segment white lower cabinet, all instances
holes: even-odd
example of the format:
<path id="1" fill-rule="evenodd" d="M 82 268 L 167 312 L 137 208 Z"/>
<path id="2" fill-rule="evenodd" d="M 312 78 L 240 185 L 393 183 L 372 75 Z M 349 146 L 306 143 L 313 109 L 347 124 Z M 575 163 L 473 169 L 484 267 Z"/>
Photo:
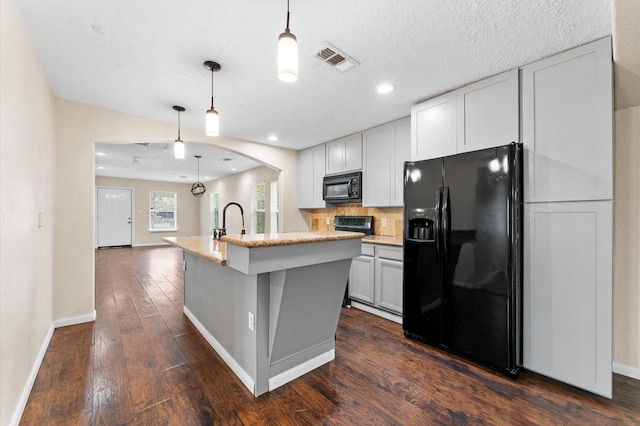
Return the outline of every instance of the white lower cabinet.
<path id="1" fill-rule="evenodd" d="M 365 254 L 353 259 L 349 277 L 349 297 L 366 303 L 373 304 L 375 299 L 374 290 L 374 278 L 375 272 L 374 263 L 373 248 L 371 248 L 371 255 Z"/>
<path id="2" fill-rule="evenodd" d="M 581 388 L 611 398 L 612 386 L 612 201 L 591 201 L 587 202 L 542 203 L 525 204 L 525 225 L 523 299 L 523 360 L 525 368 Z"/>
<path id="3" fill-rule="evenodd" d="M 362 243 L 362 255 L 353 259 L 349 280 L 349 297 L 355 300 L 392 313 L 398 315 L 402 315 L 402 257 L 403 253 L 401 247 Z"/>

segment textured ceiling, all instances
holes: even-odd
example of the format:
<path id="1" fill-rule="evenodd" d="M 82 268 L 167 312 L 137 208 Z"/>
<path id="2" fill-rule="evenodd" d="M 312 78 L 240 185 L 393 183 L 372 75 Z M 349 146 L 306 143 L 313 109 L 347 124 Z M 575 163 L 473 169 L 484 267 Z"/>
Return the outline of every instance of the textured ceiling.
<path id="1" fill-rule="evenodd" d="M 291 0 L 291 30 L 299 40 L 300 75 L 296 83 L 283 83 L 276 77 L 276 51 L 278 35 L 285 29 L 286 0 L 192 0 L 185 2 L 170 0 L 17 0 L 53 90 L 58 97 L 169 122 L 176 122 L 172 105 L 183 105 L 182 126 L 204 130 L 204 114 L 210 103 L 212 74 L 201 65 L 206 59 L 219 62 L 223 69 L 214 75 L 215 105 L 220 114 L 221 134 L 296 149 L 318 144 L 408 115 L 412 105 L 439 93 L 611 34 L 610 0 L 544 0 L 527 1 L 505 0 Z M 342 74 L 312 57 L 327 41 L 355 59 L 360 65 Z M 379 82 L 391 82 L 397 89 L 384 97 L 374 91 Z M 266 140 L 271 133 L 279 136 L 277 143 Z"/>

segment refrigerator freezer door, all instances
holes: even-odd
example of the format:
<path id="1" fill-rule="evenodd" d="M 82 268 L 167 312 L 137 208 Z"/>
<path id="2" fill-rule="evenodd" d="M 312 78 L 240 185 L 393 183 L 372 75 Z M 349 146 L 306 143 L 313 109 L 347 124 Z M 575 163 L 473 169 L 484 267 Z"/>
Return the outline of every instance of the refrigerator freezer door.
<path id="1" fill-rule="evenodd" d="M 442 323 L 442 261 L 439 257 L 441 240 L 441 221 L 440 212 L 442 188 L 442 159 L 437 159 L 405 164 L 405 210 L 403 281 L 403 330 L 407 336 L 419 339 L 440 346 Z"/>
<path id="2" fill-rule="evenodd" d="M 515 314 L 512 309 L 511 274 L 511 233 L 510 220 L 511 204 L 510 152 L 514 152 L 514 145 L 462 154 L 444 158 L 444 186 L 448 188 L 446 204 L 442 214 L 448 221 L 443 237 L 447 255 L 443 276 L 443 346 L 498 368 L 515 369 L 515 338 L 513 334 Z"/>

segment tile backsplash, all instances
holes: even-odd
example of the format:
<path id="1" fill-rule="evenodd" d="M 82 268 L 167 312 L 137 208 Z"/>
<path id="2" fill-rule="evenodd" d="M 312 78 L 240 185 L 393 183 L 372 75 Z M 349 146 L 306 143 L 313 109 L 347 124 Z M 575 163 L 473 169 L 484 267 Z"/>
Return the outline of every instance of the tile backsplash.
<path id="1" fill-rule="evenodd" d="M 333 230 L 333 221 L 335 216 L 374 216 L 374 234 L 378 235 L 398 237 L 402 237 L 403 233 L 403 209 L 400 207 L 384 208 L 362 207 L 361 204 L 341 204 L 339 207 L 331 209 L 316 209 L 311 211 L 311 230 Z M 386 227 L 382 227 L 383 221 L 382 219 L 386 219 Z"/>

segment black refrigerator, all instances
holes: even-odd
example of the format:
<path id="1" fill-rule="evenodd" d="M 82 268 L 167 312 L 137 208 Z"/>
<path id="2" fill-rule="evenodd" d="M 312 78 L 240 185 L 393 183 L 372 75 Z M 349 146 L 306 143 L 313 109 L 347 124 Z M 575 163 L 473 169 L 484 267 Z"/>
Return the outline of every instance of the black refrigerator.
<path id="1" fill-rule="evenodd" d="M 405 163 L 404 178 L 403 332 L 406 336 L 449 351 L 514 376 L 521 364 L 522 207 L 522 144 L 512 143 L 508 145 L 429 160 Z"/>

